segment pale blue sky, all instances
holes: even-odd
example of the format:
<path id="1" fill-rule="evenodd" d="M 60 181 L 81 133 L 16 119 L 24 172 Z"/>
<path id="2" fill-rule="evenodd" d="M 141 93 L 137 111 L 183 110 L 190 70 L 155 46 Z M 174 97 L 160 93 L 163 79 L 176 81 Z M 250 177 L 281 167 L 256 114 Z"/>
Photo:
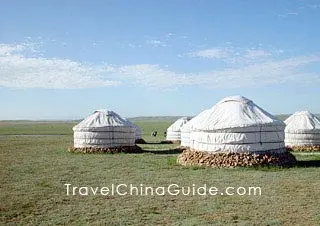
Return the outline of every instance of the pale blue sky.
<path id="1" fill-rule="evenodd" d="M 194 115 L 207 108 L 211 107 L 222 98 L 231 95 L 243 95 L 273 114 L 290 113 L 301 110 L 308 110 L 315 113 L 320 113 L 320 25 L 320 1 L 296 1 L 290 0 L 268 1 L 242 0 L 218 1 L 211 0 L 203 1 L 168 1 L 128 1 L 32 0 L 13 0 L 0 2 L 0 101 L 1 105 L 0 120 L 13 119 L 76 119 L 85 117 L 96 109 L 106 108 L 113 110 L 126 117 L 172 115 Z"/>

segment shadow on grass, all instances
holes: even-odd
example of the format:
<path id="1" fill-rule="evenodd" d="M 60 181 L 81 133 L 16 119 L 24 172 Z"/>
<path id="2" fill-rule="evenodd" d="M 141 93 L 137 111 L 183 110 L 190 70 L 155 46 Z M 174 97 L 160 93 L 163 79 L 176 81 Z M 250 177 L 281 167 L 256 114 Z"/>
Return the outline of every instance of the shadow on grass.
<path id="1" fill-rule="evenodd" d="M 126 151 L 122 152 L 123 151 L 116 152 L 118 151 L 102 152 L 90 152 L 86 153 L 84 152 L 75 152 L 65 151 L 65 149 L 57 150 L 57 153 L 62 152 L 75 154 L 84 155 L 82 154 L 88 155 L 88 154 L 92 155 L 109 154 L 111 155 L 116 154 L 142 154 L 147 153 L 159 155 L 168 155 L 173 154 L 171 155 L 178 154 L 179 154 L 183 152 L 183 149 L 177 148 L 173 149 L 157 150 L 148 150 L 140 148 L 138 148 L 138 149 L 130 151 Z"/>
<path id="2" fill-rule="evenodd" d="M 148 144 L 151 145 L 149 144 L 153 145 L 166 144 L 179 144 L 171 141 L 159 141 L 157 142 L 150 142 L 140 143 L 143 144 Z"/>
<path id="3" fill-rule="evenodd" d="M 159 150 L 142 150 L 142 153 L 148 153 L 162 155 L 175 154 L 179 154 L 183 152 L 183 150 L 179 148 L 174 148 L 176 149 Z"/>
<path id="4" fill-rule="evenodd" d="M 320 160 L 299 160 L 301 161 L 297 161 L 296 166 L 299 167 L 305 168 L 310 167 L 320 167 Z"/>
<path id="5" fill-rule="evenodd" d="M 164 144 L 160 142 L 147 142 L 143 144 L 150 145 L 155 145 Z"/>

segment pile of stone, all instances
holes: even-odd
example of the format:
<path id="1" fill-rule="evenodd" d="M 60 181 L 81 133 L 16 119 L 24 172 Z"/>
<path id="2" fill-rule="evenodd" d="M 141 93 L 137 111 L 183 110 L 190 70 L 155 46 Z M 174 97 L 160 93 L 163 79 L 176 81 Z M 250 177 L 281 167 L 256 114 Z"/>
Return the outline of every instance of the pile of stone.
<path id="1" fill-rule="evenodd" d="M 109 148 L 105 147 L 101 148 L 93 147 L 85 147 L 81 148 L 71 147 L 68 148 L 68 151 L 74 153 L 107 153 L 111 154 L 118 153 L 141 153 L 142 151 L 142 150 L 139 146 L 135 145 L 136 146 L 125 146 Z"/>
<path id="2" fill-rule="evenodd" d="M 231 153 L 233 152 L 225 153 L 212 153 L 201 151 L 197 151 L 188 149 L 183 151 L 178 157 L 177 162 L 185 166 L 203 166 L 217 168 L 223 167 L 232 168 L 236 167 L 240 167 L 269 166 L 292 166 L 296 163 L 296 159 L 290 152 L 276 153 L 265 153 L 261 154 L 243 153 Z"/>
<path id="3" fill-rule="evenodd" d="M 310 145 L 308 146 L 287 146 L 287 150 L 290 151 L 305 152 L 320 152 L 320 145 Z"/>

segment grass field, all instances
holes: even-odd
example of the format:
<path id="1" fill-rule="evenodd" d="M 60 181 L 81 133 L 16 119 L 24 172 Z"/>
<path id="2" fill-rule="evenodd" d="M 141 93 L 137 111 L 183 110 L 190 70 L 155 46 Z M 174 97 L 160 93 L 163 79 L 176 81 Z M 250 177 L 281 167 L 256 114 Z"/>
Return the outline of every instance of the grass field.
<path id="1" fill-rule="evenodd" d="M 175 149 L 177 145 L 156 143 L 164 139 L 163 132 L 172 121 L 135 121 L 143 130 L 143 138 L 152 144 L 141 145 L 144 151 L 140 154 L 71 154 L 66 151 L 68 146 L 72 146 L 73 141 L 71 128 L 75 123 L 4 123 L 0 124 L 0 190 L 0 208 L 1 216 L 0 225 L 54 225 L 58 224 L 71 225 L 224 225 L 320 225 L 320 155 L 309 154 L 305 155 L 295 154 L 300 164 L 292 168 L 260 168 L 214 169 L 180 166 L 175 163 L 178 153 Z M 260 186 L 262 192 L 261 196 L 182 196 L 118 196 L 92 196 L 67 196 L 65 183 L 69 183 L 75 186 L 86 186 L 99 187 L 122 183 L 138 185 L 143 184 L 149 186 L 167 186 L 173 183 L 185 188 L 194 184 L 201 186 L 205 184 L 223 189 L 229 186 Z M 57 136 L 2 136 L 5 134 L 64 134 Z M 158 130 L 159 134 L 155 139 L 150 136 L 151 130 Z"/>

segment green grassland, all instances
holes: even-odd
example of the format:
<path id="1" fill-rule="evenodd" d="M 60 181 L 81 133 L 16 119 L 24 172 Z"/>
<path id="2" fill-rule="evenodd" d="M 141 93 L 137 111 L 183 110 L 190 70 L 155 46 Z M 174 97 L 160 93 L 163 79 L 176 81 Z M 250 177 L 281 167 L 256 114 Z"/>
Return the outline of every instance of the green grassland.
<path id="1" fill-rule="evenodd" d="M 254 168 L 216 169 L 193 167 L 184 167 L 176 164 L 176 158 L 179 152 L 175 149 L 178 145 L 172 144 L 158 144 L 164 139 L 163 132 L 173 120 L 149 121 L 140 120 L 134 121 L 143 129 L 143 137 L 149 144 L 140 145 L 143 149 L 143 153 L 137 154 L 74 154 L 67 152 L 67 147 L 72 146 L 72 127 L 76 122 L 54 123 L 0 123 L 0 199 L 0 224 L 15 225 L 141 225 L 320 225 L 320 155 L 314 154 L 303 155 L 295 154 L 299 162 L 298 166 L 291 168 Z M 167 186 L 174 183 L 180 186 L 203 185 L 214 186 L 222 189 L 231 186 L 260 186 L 262 190 L 262 196 L 171 196 L 167 195 L 163 196 L 79 196 L 67 196 L 65 183 L 69 183 L 75 186 L 107 186 L 124 183 L 137 185 L 142 184 L 150 186 Z M 3 134 L 63 134 L 58 136 L 3 136 Z M 149 136 L 154 129 L 160 133 L 156 138 Z"/>
<path id="2" fill-rule="evenodd" d="M 20 135 L 73 135 L 72 127 L 78 123 L 77 121 L 55 121 L 57 122 L 43 121 L 38 122 L 36 121 L 0 121 L 0 135 L 15 135 L 19 134 Z M 166 130 L 168 126 L 174 122 L 174 119 L 171 118 L 166 120 L 165 119 L 155 120 L 151 120 L 149 119 L 145 120 L 137 118 L 139 119 L 135 119 L 131 120 L 139 126 L 143 128 L 142 135 L 145 136 L 149 136 L 154 130 L 158 131 L 158 135 L 162 137 L 157 137 L 155 140 L 163 139 L 163 134 Z"/>

